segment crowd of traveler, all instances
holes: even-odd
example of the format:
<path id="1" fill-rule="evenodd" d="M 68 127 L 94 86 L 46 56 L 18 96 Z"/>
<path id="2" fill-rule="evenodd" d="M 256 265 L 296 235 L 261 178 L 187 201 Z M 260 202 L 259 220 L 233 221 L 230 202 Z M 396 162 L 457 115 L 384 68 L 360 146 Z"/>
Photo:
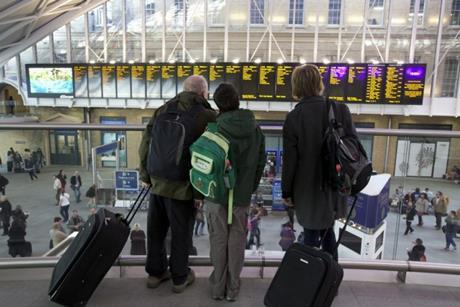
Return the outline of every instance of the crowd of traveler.
<path id="1" fill-rule="evenodd" d="M 18 151 L 11 147 L 7 152 L 7 172 L 9 173 L 13 172 L 18 173 L 26 172 L 29 174 L 31 181 L 38 178 L 36 174 L 40 172 L 42 168 L 45 164 L 45 159 L 42 151 L 39 147 L 36 151 L 31 151 L 30 149 L 26 148 L 22 154 Z"/>

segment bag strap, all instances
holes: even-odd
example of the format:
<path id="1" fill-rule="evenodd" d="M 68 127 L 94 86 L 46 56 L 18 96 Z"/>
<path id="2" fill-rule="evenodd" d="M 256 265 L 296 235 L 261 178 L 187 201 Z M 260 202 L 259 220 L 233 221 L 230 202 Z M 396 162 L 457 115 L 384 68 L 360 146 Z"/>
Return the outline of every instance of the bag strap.
<path id="1" fill-rule="evenodd" d="M 228 203 L 228 225 L 230 225 L 232 224 L 233 216 L 233 206 L 234 194 L 234 190 L 232 189 L 229 190 Z"/>
<path id="2" fill-rule="evenodd" d="M 151 186 L 146 187 L 148 188 L 143 187 L 141 191 L 138 195 L 132 206 L 125 219 L 126 222 L 128 226 L 130 225 L 146 196 L 149 193 Z"/>
<path id="3" fill-rule="evenodd" d="M 338 248 L 340 244 L 344 233 L 346 229 L 351 218 L 351 216 L 354 210 L 358 197 L 358 195 L 355 195 L 354 198 L 352 205 L 347 216 L 347 218 L 344 226 L 340 232 L 339 235 L 335 248 L 336 251 L 338 251 Z"/>

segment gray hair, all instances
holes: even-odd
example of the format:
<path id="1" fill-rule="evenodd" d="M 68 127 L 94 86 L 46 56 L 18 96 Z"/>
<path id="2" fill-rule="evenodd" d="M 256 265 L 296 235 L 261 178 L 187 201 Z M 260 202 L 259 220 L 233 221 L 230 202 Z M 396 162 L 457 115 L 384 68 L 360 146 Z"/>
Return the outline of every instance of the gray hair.
<path id="1" fill-rule="evenodd" d="M 206 79 L 202 76 L 198 75 L 194 75 L 189 77 L 184 81 L 184 83 L 183 87 L 184 91 L 188 91 L 193 92 L 198 94 L 202 94 L 206 92 L 208 88 L 208 85 Z"/>

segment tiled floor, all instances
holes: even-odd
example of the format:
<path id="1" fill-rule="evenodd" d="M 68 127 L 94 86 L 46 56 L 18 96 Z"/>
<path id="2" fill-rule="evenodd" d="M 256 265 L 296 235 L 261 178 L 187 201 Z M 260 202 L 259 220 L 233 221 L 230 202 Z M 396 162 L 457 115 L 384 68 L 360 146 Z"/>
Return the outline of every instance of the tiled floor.
<path id="1" fill-rule="evenodd" d="M 108 306 L 112 307 L 137 306 L 203 307 L 224 306 L 252 307 L 263 306 L 263 298 L 270 282 L 266 279 L 244 279 L 240 295 L 238 302 L 230 303 L 223 301 L 213 301 L 209 296 L 207 283 L 206 279 L 199 279 L 182 294 L 172 294 L 169 283 L 162 284 L 159 289 L 153 290 L 146 288 L 142 279 L 105 279 L 94 294 L 87 306 Z M 424 307 L 440 306 L 445 307 L 460 307 L 460 297 L 458 289 L 442 287 L 416 286 L 412 285 L 351 282 L 344 282 L 341 287 L 338 296 L 335 300 L 333 306 L 342 307 L 405 307 L 409 306 Z M 48 280 L 43 280 L 37 281 L 16 281 L 0 282 L 0 290 L 1 306 L 32 307 L 58 306 L 49 302 L 47 295 Z"/>

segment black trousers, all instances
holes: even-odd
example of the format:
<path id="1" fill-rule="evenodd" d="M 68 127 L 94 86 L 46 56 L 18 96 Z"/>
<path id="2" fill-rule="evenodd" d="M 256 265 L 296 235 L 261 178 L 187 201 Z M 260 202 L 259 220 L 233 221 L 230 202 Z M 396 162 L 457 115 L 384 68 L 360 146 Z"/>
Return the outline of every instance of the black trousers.
<path id="1" fill-rule="evenodd" d="M 3 234 L 8 234 L 10 225 L 10 217 L 8 216 L 1 216 L 1 218 L 3 226 Z"/>
<path id="2" fill-rule="evenodd" d="M 174 285 L 179 285 L 185 282 L 189 272 L 188 262 L 189 252 L 192 246 L 192 235 L 194 220 L 194 200 L 182 201 L 151 194 L 147 222 L 147 249 L 146 272 L 151 276 L 160 276 L 167 270 L 168 266 L 167 254 L 165 247 L 165 239 L 169 228 L 171 228 L 171 254 L 169 260 L 169 265 Z"/>
<path id="3" fill-rule="evenodd" d="M 404 233 L 406 236 L 409 232 L 409 231 L 413 232 L 414 230 L 411 226 L 412 220 L 406 220 L 406 229 Z"/>
<path id="4" fill-rule="evenodd" d="M 437 228 L 441 228 L 442 220 L 442 214 L 440 213 L 435 213 L 436 222 L 436 226 Z"/>
<path id="5" fill-rule="evenodd" d="M 328 253 L 333 256 L 334 260 L 338 261 L 338 255 L 336 247 L 336 239 L 333 227 L 321 230 L 308 229 L 304 228 L 304 244 L 308 246 L 317 247 Z"/>
<path id="6" fill-rule="evenodd" d="M 8 161 L 7 164 L 7 172 L 12 172 L 13 168 L 13 163 L 12 161 Z"/>

